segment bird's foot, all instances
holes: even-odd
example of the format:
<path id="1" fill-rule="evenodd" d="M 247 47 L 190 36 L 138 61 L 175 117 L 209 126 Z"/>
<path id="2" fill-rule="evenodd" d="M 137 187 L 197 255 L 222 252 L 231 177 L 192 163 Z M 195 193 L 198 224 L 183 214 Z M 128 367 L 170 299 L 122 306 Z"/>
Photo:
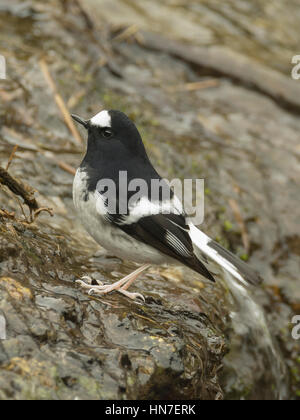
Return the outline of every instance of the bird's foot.
<path id="1" fill-rule="evenodd" d="M 110 285 L 105 285 L 101 282 L 97 280 L 96 281 L 98 285 L 93 285 L 93 280 L 89 277 L 86 276 L 81 279 L 76 281 L 83 289 L 88 290 L 88 295 L 97 295 L 102 296 L 113 291 L 117 291 L 122 294 L 131 299 L 134 300 L 138 298 L 145 302 L 145 299 L 143 295 L 139 293 L 131 293 L 127 291 L 129 287 L 138 276 L 145 270 L 150 266 L 148 265 L 144 265 L 132 273 L 120 280 Z"/>
<path id="2" fill-rule="evenodd" d="M 120 285 L 116 284 L 119 282 L 116 283 L 111 285 L 103 285 L 95 286 L 91 287 L 90 285 L 85 285 L 84 289 L 85 288 L 89 289 L 88 294 L 91 295 L 97 295 L 101 296 L 111 292 L 116 291 L 133 300 L 137 299 L 135 298 L 140 298 L 141 300 L 145 302 L 145 299 L 143 295 L 139 293 L 133 293 L 129 292 L 125 289 L 123 289 Z"/>
<path id="3" fill-rule="evenodd" d="M 90 278 L 92 277 L 87 276 L 83 276 L 82 278 L 75 281 L 75 283 L 79 284 L 82 288 L 87 289 L 91 289 L 92 286 L 93 288 L 93 282 L 96 282 L 98 286 L 103 286 L 103 284 L 101 281 Z"/>

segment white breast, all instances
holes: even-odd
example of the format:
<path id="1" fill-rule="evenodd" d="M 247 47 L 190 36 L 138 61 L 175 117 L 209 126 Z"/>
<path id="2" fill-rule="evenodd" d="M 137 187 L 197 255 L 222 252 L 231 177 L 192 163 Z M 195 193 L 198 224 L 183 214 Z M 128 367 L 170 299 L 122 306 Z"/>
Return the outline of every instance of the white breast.
<path id="1" fill-rule="evenodd" d="M 94 239 L 97 243 L 117 256 L 123 259 L 129 260 L 141 263 L 161 264 L 168 261 L 168 257 L 164 256 L 153 248 L 143 243 L 132 238 L 119 228 L 112 225 L 105 217 L 106 210 L 104 204 L 100 202 L 101 198 L 97 192 L 87 192 L 87 175 L 85 171 L 79 168 L 76 173 L 73 185 L 73 197 L 74 205 L 80 218 L 81 222 L 87 231 Z"/>

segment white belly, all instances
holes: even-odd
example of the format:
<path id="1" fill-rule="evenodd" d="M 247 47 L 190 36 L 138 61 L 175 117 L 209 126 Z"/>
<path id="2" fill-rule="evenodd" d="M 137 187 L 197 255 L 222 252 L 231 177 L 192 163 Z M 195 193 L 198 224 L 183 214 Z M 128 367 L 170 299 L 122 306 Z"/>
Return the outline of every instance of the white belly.
<path id="1" fill-rule="evenodd" d="M 105 211 L 101 212 L 101 202 L 99 206 L 99 197 L 93 192 L 89 192 L 85 198 L 86 191 L 86 173 L 79 168 L 76 173 L 73 185 L 73 196 L 74 204 L 82 224 L 90 235 L 92 236 L 97 243 L 120 258 L 137 262 L 142 263 L 161 264 L 173 261 L 167 256 L 162 255 L 153 248 L 136 240 L 128 235 L 119 228 L 110 224 L 104 217 Z"/>

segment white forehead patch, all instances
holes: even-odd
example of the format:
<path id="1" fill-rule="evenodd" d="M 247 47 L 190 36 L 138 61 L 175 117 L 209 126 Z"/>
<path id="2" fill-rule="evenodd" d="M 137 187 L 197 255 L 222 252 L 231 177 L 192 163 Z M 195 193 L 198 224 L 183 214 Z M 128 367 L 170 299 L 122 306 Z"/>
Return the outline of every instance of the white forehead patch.
<path id="1" fill-rule="evenodd" d="M 94 116 L 90 121 L 92 125 L 102 127 L 111 127 L 111 116 L 110 116 L 108 111 L 104 110 Z"/>

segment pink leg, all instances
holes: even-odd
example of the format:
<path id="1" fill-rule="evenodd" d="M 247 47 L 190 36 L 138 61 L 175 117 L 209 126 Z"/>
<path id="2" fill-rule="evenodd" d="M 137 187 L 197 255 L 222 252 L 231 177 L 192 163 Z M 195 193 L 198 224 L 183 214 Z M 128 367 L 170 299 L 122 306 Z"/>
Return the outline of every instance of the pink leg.
<path id="1" fill-rule="evenodd" d="M 112 291 L 118 291 L 128 297 L 132 299 L 139 297 L 144 301 L 144 297 L 138 293 L 131 293 L 127 291 L 130 286 L 138 277 L 141 273 L 150 267 L 150 265 L 144 265 L 122 279 L 116 282 L 111 285 L 104 285 L 100 284 L 97 286 L 92 286 L 81 280 L 75 281 L 80 284 L 84 289 L 88 289 L 90 294 L 102 295 L 108 293 Z"/>

